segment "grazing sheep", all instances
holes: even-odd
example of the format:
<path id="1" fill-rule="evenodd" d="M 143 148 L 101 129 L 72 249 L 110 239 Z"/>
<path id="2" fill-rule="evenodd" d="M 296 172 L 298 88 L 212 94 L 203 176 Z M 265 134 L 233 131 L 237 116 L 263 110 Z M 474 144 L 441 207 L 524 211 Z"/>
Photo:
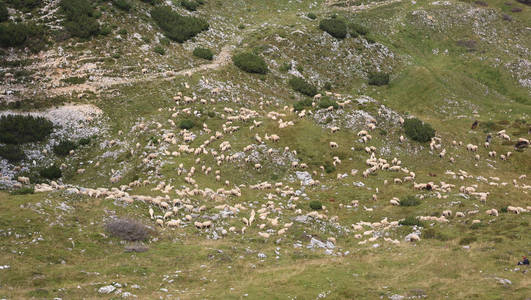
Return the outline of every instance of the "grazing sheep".
<path id="1" fill-rule="evenodd" d="M 28 177 L 20 176 L 17 179 L 17 181 L 23 184 L 30 184 L 30 179 Z"/>
<path id="2" fill-rule="evenodd" d="M 452 215 L 452 211 L 450 210 L 444 210 L 442 213 L 443 216 L 446 217 L 451 217 Z"/>
<path id="3" fill-rule="evenodd" d="M 338 148 L 338 144 L 335 142 L 330 142 L 329 144 L 331 148 Z"/>
<path id="4" fill-rule="evenodd" d="M 455 215 L 457 217 L 465 217 L 465 214 L 462 212 L 456 212 Z"/>
<path id="5" fill-rule="evenodd" d="M 498 216 L 498 212 L 497 210 L 493 208 L 493 209 L 488 210 L 485 212 L 489 215 L 498 217 L 496 216 Z"/>

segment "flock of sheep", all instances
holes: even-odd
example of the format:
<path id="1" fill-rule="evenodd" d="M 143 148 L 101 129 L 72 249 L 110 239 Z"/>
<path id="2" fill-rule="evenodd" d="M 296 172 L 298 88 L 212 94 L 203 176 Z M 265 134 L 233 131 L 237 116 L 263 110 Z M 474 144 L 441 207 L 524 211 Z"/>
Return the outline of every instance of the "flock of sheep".
<path id="1" fill-rule="evenodd" d="M 387 217 L 377 222 L 360 221 L 355 224 L 343 224 L 337 215 L 332 216 L 325 205 L 322 210 L 312 211 L 296 191 L 300 188 L 299 183 L 282 181 L 270 182 L 266 181 L 236 185 L 231 183 L 231 178 L 222 172 L 223 168 L 227 169 L 236 168 L 235 162 L 243 162 L 259 173 L 265 162 L 252 160 L 248 154 L 261 145 L 268 145 L 267 155 L 275 152 L 297 154 L 297 150 L 275 146 L 283 139 L 283 130 L 296 124 L 299 120 L 312 114 L 311 110 L 296 111 L 287 106 L 267 111 L 269 107 L 276 107 L 271 102 L 261 100 L 258 106 L 262 112 L 242 107 L 238 109 L 226 107 L 216 115 L 224 122 L 217 128 L 210 128 L 205 122 L 197 128 L 180 130 L 173 119 L 187 118 L 195 114 L 194 105 L 217 104 L 217 99 L 204 100 L 179 93 L 173 99 L 176 105 L 167 109 L 171 114 L 166 126 L 159 122 L 137 124 L 131 128 L 131 132 L 143 132 L 154 126 L 160 134 L 159 142 L 165 146 L 163 151 L 146 152 L 143 144 L 137 143 L 129 150 L 132 155 L 141 155 L 143 165 L 153 165 L 165 160 L 175 160 L 179 162 L 174 172 L 182 180 L 182 184 L 161 180 L 136 180 L 126 185 L 110 188 L 79 188 L 55 183 L 35 185 L 35 192 L 48 192 L 54 190 L 64 190 L 93 197 L 116 199 L 129 203 L 138 201 L 149 205 L 146 215 L 164 230 L 191 226 L 202 231 L 214 230 L 222 235 L 253 233 L 262 238 L 269 239 L 287 234 L 294 223 L 294 216 L 304 216 L 311 220 L 319 220 L 347 228 L 362 245 L 380 238 L 395 244 L 401 241 L 387 236 L 383 237 L 382 233 L 399 226 L 399 220 L 389 221 Z M 416 172 L 396 158 L 380 157 L 378 148 L 370 144 L 373 139 L 371 132 L 378 127 L 378 122 L 372 117 L 353 138 L 366 145 L 366 169 L 359 174 L 357 169 L 351 169 L 349 174 L 337 174 L 337 180 L 343 179 L 347 176 L 356 180 L 375 179 L 385 171 L 393 180 L 383 179 L 383 188 L 388 185 L 408 185 L 412 193 L 425 192 L 417 194 L 417 198 L 432 197 L 446 200 L 454 190 L 477 199 L 488 207 L 489 188 L 503 187 L 512 184 L 515 189 L 527 195 L 531 186 L 524 183 L 526 174 L 514 179 L 511 184 L 494 177 L 486 178 L 480 177 L 481 187 L 476 183 L 470 184 L 476 177 L 458 168 L 455 157 L 451 155 L 464 146 L 462 142 L 452 141 L 447 143 L 440 137 L 431 138 L 430 152 L 444 160 L 448 155 L 449 168 L 456 167 L 457 171 L 447 170 L 445 174 L 450 180 L 463 182 L 460 186 L 442 181 L 419 182 Z M 479 214 L 479 209 L 465 211 L 444 210 L 440 216 L 417 216 L 419 220 L 446 223 L 452 221 L 451 217 L 462 218 Z M 348 204 L 339 203 L 339 209 L 357 209 L 362 200 L 364 210 L 370 212 L 374 210 L 372 206 L 379 198 L 380 189 L 376 188 L 371 198 L 355 200 Z M 326 178 L 324 165 L 312 170 L 310 162 L 295 160 L 289 166 L 292 173 L 296 170 L 307 170 L 317 177 Z M 244 129 L 250 132 L 254 142 L 237 149 L 231 136 Z M 484 147 L 490 158 L 506 160 L 512 156 L 511 152 L 499 155 L 494 151 L 490 151 L 490 142 L 485 142 Z M 474 154 L 474 159 L 481 160 L 481 147 L 468 143 L 464 148 Z M 267 200 L 264 204 L 254 205 L 247 197 L 253 194 L 254 190 Z M 134 188 L 152 186 L 151 193 L 159 196 L 132 194 Z M 507 211 L 517 214 L 531 212 L 531 206 L 524 207 L 508 206 Z M 350 147 L 334 140 L 328 142 L 331 149 Z M 311 179 L 307 184 L 309 189 L 318 188 L 322 183 L 318 180 Z M 393 197 L 387 202 L 392 206 L 400 206 L 400 197 Z M 342 130 L 339 126 L 332 126 L 329 134 L 332 140 L 336 133 Z M 511 140 L 510 136 L 503 130 L 496 134 L 500 139 Z M 485 215 L 498 216 L 499 212 L 493 208 L 484 210 Z M 352 100 L 341 101 L 338 109 L 347 109 Z M 407 241 L 419 241 L 421 236 L 414 234 L 408 235 Z M 122 176 L 111 176 L 110 182 L 114 184 L 122 181 Z M 335 155 L 332 164 L 339 167 L 343 162 Z M 27 177 L 18 177 L 20 184 L 31 184 Z M 256 130 L 265 128 L 277 128 L 262 134 Z M 339 101 L 342 95 L 327 93 Z M 407 139 L 401 135 L 397 141 L 404 144 Z M 395 126 L 400 126 L 405 120 L 400 117 Z M 317 95 L 313 103 L 314 107 L 321 96 Z M 330 236 L 329 240 L 336 244 L 336 238 Z M 85 169 L 78 169 L 77 174 L 85 173 Z M 333 111 L 334 107 L 328 107 L 326 111 Z M 471 223 L 478 223 L 480 219 L 474 219 Z M 213 91 L 214 98 L 220 91 Z M 203 142 L 196 142 L 201 135 Z M 525 138 L 519 141 L 530 143 Z M 215 214 L 222 218 L 211 218 Z"/>

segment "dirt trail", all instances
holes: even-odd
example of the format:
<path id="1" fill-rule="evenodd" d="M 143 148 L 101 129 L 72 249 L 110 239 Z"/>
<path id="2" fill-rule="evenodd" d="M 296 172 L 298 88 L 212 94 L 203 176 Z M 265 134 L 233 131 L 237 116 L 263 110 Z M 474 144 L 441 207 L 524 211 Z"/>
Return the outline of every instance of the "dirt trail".
<path id="1" fill-rule="evenodd" d="M 159 79 L 166 80 L 171 80 L 179 76 L 190 76 L 198 72 L 217 69 L 230 63 L 231 59 L 231 51 L 236 46 L 230 45 L 225 45 L 217 56 L 216 55 L 211 63 L 200 65 L 199 66 L 175 72 L 169 71 L 170 72 L 150 74 L 143 76 L 129 78 L 123 77 L 102 77 L 90 82 L 63 87 L 49 89 L 47 93 L 51 95 L 61 95 L 77 93 L 81 93 L 87 91 L 98 93 L 102 90 L 111 87 L 115 85 L 130 84 L 141 82 L 151 81 Z"/>
<path id="2" fill-rule="evenodd" d="M 402 0 L 386 0 L 388 1 L 374 2 L 368 4 L 356 5 L 349 5 L 350 1 L 328 1 L 326 5 L 331 6 L 340 3 L 344 3 L 348 5 L 344 7 L 337 6 L 334 8 L 355 12 L 372 9 L 375 8 L 388 5 L 395 3 L 402 2 Z"/>

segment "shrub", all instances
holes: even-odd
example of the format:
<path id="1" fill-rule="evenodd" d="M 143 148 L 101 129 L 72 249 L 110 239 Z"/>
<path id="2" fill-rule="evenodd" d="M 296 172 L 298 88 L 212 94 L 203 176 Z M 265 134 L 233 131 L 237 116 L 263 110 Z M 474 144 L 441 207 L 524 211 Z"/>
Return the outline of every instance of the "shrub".
<path id="1" fill-rule="evenodd" d="M 0 1 L 0 22 L 3 22 L 8 20 L 9 18 L 9 14 L 6 6 L 4 2 Z"/>
<path id="2" fill-rule="evenodd" d="M 0 118 L 0 142 L 8 144 L 22 144 L 32 142 L 36 142 L 44 140 L 53 130 L 53 123 L 42 117 L 35 117 L 27 115 L 5 115 Z"/>
<path id="3" fill-rule="evenodd" d="M 321 210 L 322 208 L 322 203 L 320 201 L 314 200 L 310 202 L 309 205 L 312 210 Z"/>
<path id="4" fill-rule="evenodd" d="M 72 36 L 81 38 L 82 39 L 87 39 L 99 33 L 100 29 L 98 21 L 96 19 L 97 14 L 92 6 L 90 1 L 86 0 L 61 0 L 60 6 L 62 11 L 65 16 L 64 25 L 66 29 Z"/>
<path id="5" fill-rule="evenodd" d="M 477 238 L 473 236 L 469 236 L 471 237 L 466 237 L 462 238 L 459 242 L 459 245 L 468 245 L 478 240 L 477 239 Z"/>
<path id="6" fill-rule="evenodd" d="M 423 230 L 422 235 L 424 238 L 429 239 L 436 239 L 442 241 L 446 241 L 451 239 L 450 236 L 447 235 L 433 228 L 427 228 Z"/>
<path id="7" fill-rule="evenodd" d="M 46 43 L 46 36 L 44 32 L 44 27 L 36 25 L 32 23 L 16 23 L 8 22 L 0 24 L 0 46 L 5 47 L 27 47 L 34 52 L 41 51 L 39 50 L 43 49 Z"/>
<path id="8" fill-rule="evenodd" d="M 115 219 L 110 221 L 105 224 L 105 230 L 112 236 L 119 238 L 123 240 L 132 241 L 139 241 L 146 240 L 150 236 L 150 232 L 148 228 L 144 225 L 136 221 L 128 219 Z"/>
<path id="9" fill-rule="evenodd" d="M 367 35 L 369 32 L 369 30 L 365 27 L 359 24 L 353 23 L 349 25 L 350 30 L 350 34 L 354 37 L 356 37 L 360 35 Z"/>
<path id="10" fill-rule="evenodd" d="M 421 120 L 414 118 L 410 119 L 406 119 L 404 123 L 404 129 L 407 136 L 416 141 L 421 142 L 426 142 L 431 140 L 435 135 L 435 131 L 430 124 L 422 122 Z"/>
<path id="11" fill-rule="evenodd" d="M 283 63 L 279 68 L 279 71 L 285 73 L 289 71 L 292 67 L 292 64 L 288 62 Z"/>
<path id="12" fill-rule="evenodd" d="M 369 73 L 369 82 L 368 80 L 369 85 L 373 85 L 380 86 L 387 85 L 389 82 L 389 75 L 388 73 L 378 72 L 373 72 Z"/>
<path id="13" fill-rule="evenodd" d="M 0 147 L 0 157 L 1 157 L 8 160 L 9 162 L 14 163 L 24 160 L 26 156 L 24 152 L 20 147 L 21 146 L 8 144 Z"/>
<path id="14" fill-rule="evenodd" d="M 208 60 L 212 60 L 213 58 L 213 53 L 210 49 L 206 48 L 196 47 L 193 51 L 193 55 L 200 58 Z"/>
<path id="15" fill-rule="evenodd" d="M 10 195 L 21 195 L 34 194 L 34 188 L 32 187 L 24 187 L 11 191 Z"/>
<path id="16" fill-rule="evenodd" d="M 315 13 L 308 13 L 307 16 L 309 19 L 315 20 L 317 17 Z"/>
<path id="17" fill-rule="evenodd" d="M 26 12 L 33 10 L 33 9 L 42 5 L 44 1 L 40 0 L 6 0 L 5 2 L 9 3 L 11 5 L 17 9 Z"/>
<path id="18" fill-rule="evenodd" d="M 268 67 L 264 59 L 257 55 L 252 53 L 243 53 L 237 54 L 232 57 L 233 63 L 239 68 L 244 71 L 249 73 L 253 73 L 266 74 L 268 71 Z"/>
<path id="19" fill-rule="evenodd" d="M 165 55 L 166 53 L 166 51 L 162 46 L 158 45 L 156 46 L 155 46 L 153 50 L 154 50 L 154 52 L 159 54 L 161 55 Z"/>
<path id="20" fill-rule="evenodd" d="M 157 7 L 151 10 L 151 16 L 167 37 L 177 42 L 181 43 L 195 36 L 201 32 L 209 29 L 209 25 L 205 20 L 194 17 L 182 16 L 172 10 L 172 8 L 168 6 L 160 6 L 162 7 Z"/>
<path id="21" fill-rule="evenodd" d="M 327 162 L 324 164 L 325 172 L 328 174 L 332 173 L 336 171 L 336 167 L 331 163 L 329 162 Z"/>
<path id="22" fill-rule="evenodd" d="M 400 201 L 400 206 L 417 206 L 421 204 L 420 200 L 414 197 L 415 196 L 408 195 L 410 196 L 403 197 Z"/>
<path id="23" fill-rule="evenodd" d="M 181 2 L 181 6 L 182 6 L 188 10 L 191 11 L 196 11 L 197 9 L 201 4 L 199 2 L 195 1 L 182 0 Z"/>
<path id="24" fill-rule="evenodd" d="M 423 223 L 415 217 L 413 216 L 408 216 L 403 220 L 399 221 L 399 225 L 410 226 L 417 226 L 422 227 L 423 225 Z"/>
<path id="25" fill-rule="evenodd" d="M 195 124 L 192 120 L 186 119 L 184 120 L 182 120 L 179 124 L 179 128 L 184 129 L 190 129 L 194 127 L 195 125 Z"/>
<path id="26" fill-rule="evenodd" d="M 296 77 L 292 77 L 288 82 L 292 89 L 310 97 L 314 97 L 317 93 L 317 88 L 313 85 L 307 82 L 302 78 Z"/>
<path id="27" fill-rule="evenodd" d="M 323 89 L 329 91 L 332 89 L 332 85 L 331 82 L 327 82 L 323 85 Z"/>
<path id="28" fill-rule="evenodd" d="M 89 145 L 91 141 L 91 138 L 89 137 L 85 138 L 81 138 L 78 142 L 78 145 L 83 146 L 85 145 Z"/>
<path id="29" fill-rule="evenodd" d="M 39 173 L 41 177 L 51 180 L 54 180 L 60 178 L 62 175 L 60 168 L 54 165 L 51 166 L 46 168 L 41 169 Z"/>
<path id="30" fill-rule="evenodd" d="M 347 28 L 346 23 L 342 20 L 334 18 L 330 19 L 325 19 L 320 22 L 319 27 L 321 30 L 325 31 L 334 37 L 341 39 L 345 38 L 347 34 Z"/>
<path id="31" fill-rule="evenodd" d="M 339 107 L 335 100 L 333 100 L 328 97 L 322 97 L 319 103 L 319 107 L 323 109 L 325 109 L 331 106 L 335 109 L 336 109 Z"/>
<path id="32" fill-rule="evenodd" d="M 82 84 L 86 82 L 87 78 L 88 77 L 68 77 L 70 78 L 62 79 L 60 80 L 62 81 L 69 84 Z"/>
<path id="33" fill-rule="evenodd" d="M 127 11 L 129 11 L 132 7 L 132 6 L 128 1 L 124 0 L 113 0 L 113 5 L 117 7 L 122 10 Z"/>
<path id="34" fill-rule="evenodd" d="M 301 111 L 307 107 L 311 107 L 313 102 L 312 99 L 306 98 L 306 99 L 296 102 L 293 106 L 295 111 Z"/>
<path id="35" fill-rule="evenodd" d="M 53 147 L 53 150 L 56 155 L 61 156 L 67 156 L 71 150 L 73 150 L 77 148 L 77 145 L 73 142 L 69 140 L 63 140 L 58 144 Z"/>

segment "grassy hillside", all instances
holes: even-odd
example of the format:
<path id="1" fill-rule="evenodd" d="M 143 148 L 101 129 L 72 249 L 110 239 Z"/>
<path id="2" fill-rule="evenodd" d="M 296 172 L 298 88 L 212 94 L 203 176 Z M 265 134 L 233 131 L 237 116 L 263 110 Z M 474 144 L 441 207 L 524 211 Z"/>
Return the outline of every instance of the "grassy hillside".
<path id="1" fill-rule="evenodd" d="M 531 256 L 529 227 L 531 208 L 531 153 L 529 147 L 514 148 L 519 140 L 531 139 L 531 94 L 529 58 L 531 13 L 524 1 L 228 1 L 90 1 L 75 0 L 66 6 L 59 1 L 5 1 L 9 17 L 0 21 L 1 115 L 29 113 L 52 121 L 54 128 L 50 136 L 27 143 L 15 140 L 0 145 L 0 298 L 13 299 L 94 298 L 265 299 L 363 299 L 415 297 L 462 299 L 526 299 L 530 293 L 529 266 L 515 266 L 523 255 Z M 112 235 L 105 226 L 117 218 L 131 219 L 147 226 L 150 236 L 142 241 L 126 241 Z M 436 132 L 431 144 L 416 141 L 407 135 L 401 121 L 414 117 L 432 125 Z M 232 56 L 241 53 L 254 53 L 267 64 L 267 72 L 247 73 L 233 63 Z M 31 26 L 46 33 L 40 36 L 29 30 L 26 41 L 10 41 L 9 26 Z M 320 28 L 323 19 L 346 24 L 347 36 L 337 39 Z M 174 26 L 185 26 L 194 36 L 177 42 Z M 214 54 L 213 61 L 192 55 L 197 47 L 210 49 Z M 180 15 L 152 17 L 153 8 L 165 7 Z M 42 169 L 54 165 L 61 169 L 60 178 L 53 178 Z M 368 84 L 376 73 L 390 81 L 381 85 Z M 293 77 L 304 78 L 305 88 L 294 89 Z M 321 94 L 314 99 L 300 92 L 314 88 Z M 315 211 L 309 203 L 319 201 L 323 208 Z M 467 151 L 467 144 L 478 145 L 478 151 Z M 493 137 L 487 148 L 483 145 L 488 134 Z M 198 25 L 199 19 L 208 22 L 208 29 Z M 266 181 L 271 187 L 255 188 Z M 0 120 L 0 133 L 7 131 Z M 410 242 L 413 233 L 419 240 Z"/>

